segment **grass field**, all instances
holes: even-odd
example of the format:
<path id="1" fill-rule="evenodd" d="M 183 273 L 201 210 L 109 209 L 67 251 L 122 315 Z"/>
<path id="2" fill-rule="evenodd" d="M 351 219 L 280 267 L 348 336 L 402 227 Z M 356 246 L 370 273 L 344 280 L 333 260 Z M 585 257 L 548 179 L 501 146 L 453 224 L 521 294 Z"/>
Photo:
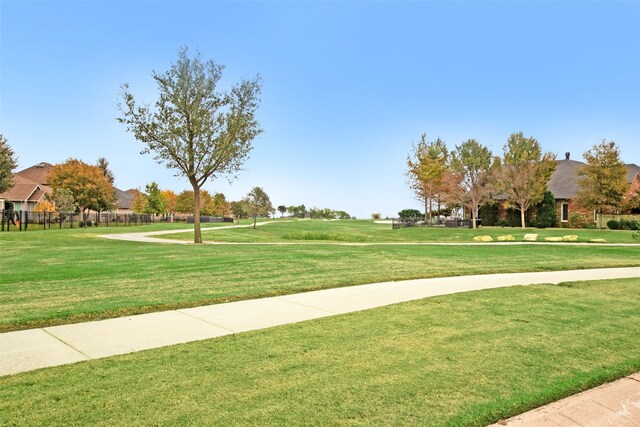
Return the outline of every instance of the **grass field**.
<path id="1" fill-rule="evenodd" d="M 0 258 L 0 331 L 6 331 L 184 307 L 382 281 L 471 274 L 630 266 L 640 266 L 640 247 L 516 246 L 455 247 L 451 246 L 334 246 L 322 241 L 296 246 L 257 246 L 167 245 L 104 240 L 97 234 L 166 229 L 177 225 L 158 224 L 135 228 L 109 228 L 0 233 L 3 254 Z M 381 241 L 393 238 L 395 232 L 411 233 L 415 240 L 453 239 L 471 230 L 444 230 L 451 234 L 434 237 L 431 233 L 445 233 L 440 229 L 391 230 L 389 226 L 363 221 L 307 221 L 313 232 L 344 233 L 370 235 Z M 283 222 L 250 229 L 206 231 L 205 236 L 232 232 L 256 238 L 266 232 L 300 233 L 298 222 Z"/>
<path id="2" fill-rule="evenodd" d="M 578 235 L 578 242 L 588 242 L 592 239 L 604 239 L 609 243 L 637 243 L 632 236 L 633 231 L 623 230 L 555 229 L 541 229 L 531 228 L 525 229 L 505 227 L 481 227 L 480 229 L 435 227 L 431 228 L 414 227 L 395 230 L 391 230 L 391 224 L 382 224 L 364 220 L 333 221 L 311 220 L 285 220 L 271 222 L 256 229 L 246 228 L 215 230 L 203 233 L 203 241 L 264 243 L 269 242 L 291 243 L 310 242 L 384 243 L 401 242 L 419 242 L 466 243 L 473 242 L 474 236 L 485 235 L 493 236 L 494 240 L 499 236 L 511 235 L 518 241 L 523 241 L 525 234 L 531 233 L 538 234 L 538 240 L 543 241 L 545 237 L 561 237 L 567 235 Z M 161 237 L 175 239 L 192 240 L 193 236 L 189 234 L 176 234 Z"/>
<path id="3" fill-rule="evenodd" d="M 387 307 L 193 343 L 0 378 L 0 425 L 403 425 L 472 426 L 485 425 L 616 378 L 640 370 L 640 279 L 505 288 L 436 297 Z"/>

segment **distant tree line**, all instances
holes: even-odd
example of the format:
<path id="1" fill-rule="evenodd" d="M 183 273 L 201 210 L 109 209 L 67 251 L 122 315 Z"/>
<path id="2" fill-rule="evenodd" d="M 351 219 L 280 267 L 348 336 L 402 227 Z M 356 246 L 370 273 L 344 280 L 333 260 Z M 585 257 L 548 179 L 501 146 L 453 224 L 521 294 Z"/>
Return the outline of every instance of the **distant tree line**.
<path id="1" fill-rule="evenodd" d="M 539 143 L 534 137 L 525 137 L 521 131 L 510 135 L 503 149 L 502 156 L 494 156 L 491 150 L 474 139 L 467 140 L 450 152 L 441 139 L 429 142 L 423 133 L 419 142 L 413 145 L 407 159 L 407 170 L 405 174 L 417 199 L 424 203 L 424 221 L 430 221 L 435 212 L 439 215 L 443 206 L 450 208 L 464 208 L 470 215 L 474 229 L 482 206 L 484 212 L 490 212 L 497 200 L 503 201 L 513 219 L 513 211 L 518 213 L 520 226 L 524 228 L 530 211 L 534 211 L 539 225 L 555 223 L 555 203 L 547 188 L 548 182 L 557 164 L 555 154 L 543 153 Z M 603 140 L 585 153 L 586 166 L 579 171 L 579 189 L 576 201 L 582 206 L 600 212 L 640 208 L 640 196 L 632 191 L 626 179 L 626 170 L 615 142 Z"/>

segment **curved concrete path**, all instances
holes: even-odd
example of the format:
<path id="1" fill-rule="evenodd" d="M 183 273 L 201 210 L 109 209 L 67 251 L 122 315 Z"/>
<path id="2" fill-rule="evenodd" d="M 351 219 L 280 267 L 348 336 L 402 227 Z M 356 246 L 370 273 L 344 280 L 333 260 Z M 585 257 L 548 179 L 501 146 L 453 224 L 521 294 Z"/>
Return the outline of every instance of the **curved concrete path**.
<path id="1" fill-rule="evenodd" d="M 604 243 L 582 242 L 519 241 L 469 242 L 349 242 L 327 241 L 303 241 L 281 242 L 215 242 L 204 242 L 210 245 L 263 245 L 272 246 L 295 245 L 315 245 L 358 246 L 471 246 L 501 245 L 499 246 L 512 245 L 550 245 L 557 246 L 561 245 L 574 246 L 597 246 L 636 247 L 640 248 L 640 244 L 634 243 Z M 124 233 L 101 235 L 97 237 L 113 240 L 134 241 L 132 242 L 175 244 L 193 244 L 193 242 L 184 240 L 172 239 L 164 239 L 150 236 L 159 236 L 172 234 L 194 232 L 191 228 L 188 229 L 174 230 L 167 230 L 148 232 Z M 244 228 L 253 227 L 253 223 L 248 225 L 241 225 L 223 226 L 202 228 L 203 232 L 234 228 Z M 262 226 L 273 223 L 272 221 L 258 223 L 257 226 Z"/>
<path id="2" fill-rule="evenodd" d="M 153 313 L 82 323 L 11 332 L 0 334 L 0 376 L 47 367 L 106 357 L 264 328 L 352 312 L 439 295 L 510 286 L 547 283 L 554 284 L 571 281 L 640 277 L 640 267 L 524 273 L 477 275 L 378 283 L 322 290 L 282 296 Z"/>

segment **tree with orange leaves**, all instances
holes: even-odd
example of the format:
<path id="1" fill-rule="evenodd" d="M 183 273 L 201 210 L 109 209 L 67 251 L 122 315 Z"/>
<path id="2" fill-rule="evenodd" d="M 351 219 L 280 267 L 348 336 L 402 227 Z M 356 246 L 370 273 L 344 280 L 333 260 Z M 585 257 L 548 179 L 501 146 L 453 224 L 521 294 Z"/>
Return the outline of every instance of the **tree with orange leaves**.
<path id="1" fill-rule="evenodd" d="M 90 165 L 79 160 L 71 158 L 64 163 L 56 165 L 52 168 L 48 178 L 48 183 L 53 189 L 54 193 L 59 189 L 66 189 L 72 194 L 74 202 L 80 209 L 83 214 L 89 210 L 99 210 L 101 206 L 113 205 L 116 200 L 116 194 L 112 185 L 102 171 L 98 166 Z"/>

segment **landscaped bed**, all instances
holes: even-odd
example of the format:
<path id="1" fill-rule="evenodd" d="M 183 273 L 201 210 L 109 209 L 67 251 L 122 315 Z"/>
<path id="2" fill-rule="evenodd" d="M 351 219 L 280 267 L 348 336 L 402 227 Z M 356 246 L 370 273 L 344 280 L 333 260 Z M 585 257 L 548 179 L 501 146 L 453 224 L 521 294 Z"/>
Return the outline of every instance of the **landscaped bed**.
<path id="1" fill-rule="evenodd" d="M 148 425 L 152 424 L 265 425 L 485 425 L 616 378 L 640 370 L 640 279 L 618 280 L 505 288 L 436 297 L 360 312 L 210 340 L 0 378 L 0 425 Z"/>

